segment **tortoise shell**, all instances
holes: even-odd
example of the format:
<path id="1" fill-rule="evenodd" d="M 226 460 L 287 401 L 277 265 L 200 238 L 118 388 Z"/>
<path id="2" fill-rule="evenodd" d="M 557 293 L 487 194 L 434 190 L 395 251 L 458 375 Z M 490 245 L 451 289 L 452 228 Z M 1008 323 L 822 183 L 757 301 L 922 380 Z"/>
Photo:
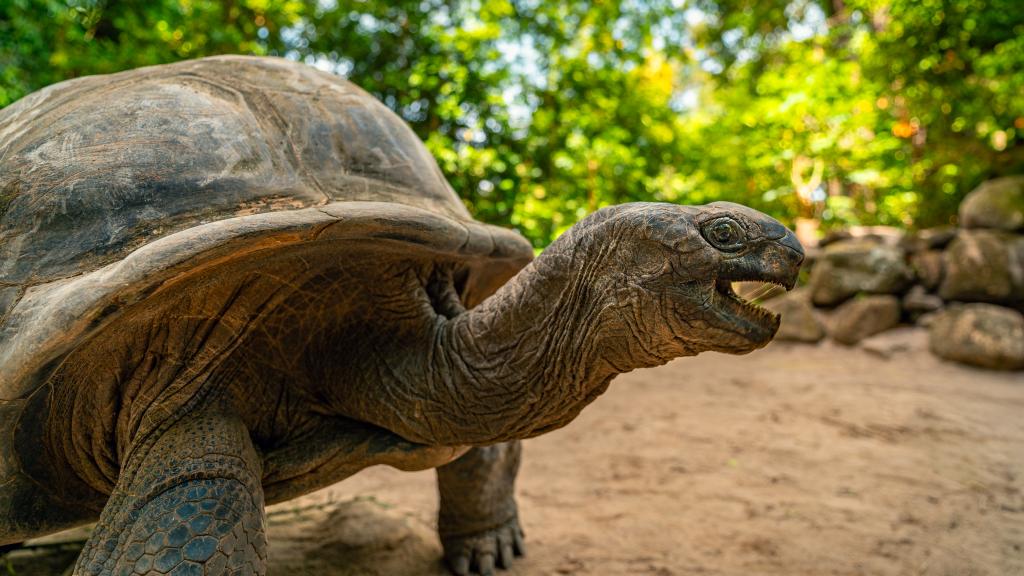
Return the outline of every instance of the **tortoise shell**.
<path id="1" fill-rule="evenodd" d="M 201 267 L 314 242 L 399 245 L 405 257 L 458 263 L 457 298 L 470 307 L 493 292 L 532 258 L 532 246 L 515 232 L 473 221 L 424 145 L 399 117 L 358 87 L 338 77 L 285 59 L 225 56 L 70 80 L 40 90 L 0 111 L 0 487 L 0 515 L 5 514 L 18 491 L 32 488 L 12 445 L 27 411 L 35 410 L 29 400 L 84 343 L 117 323 L 125 310 L 178 283 Z M 46 523 L 47 511 L 10 522 Z M 34 530 L 27 524 L 0 531 L 26 535 Z"/>

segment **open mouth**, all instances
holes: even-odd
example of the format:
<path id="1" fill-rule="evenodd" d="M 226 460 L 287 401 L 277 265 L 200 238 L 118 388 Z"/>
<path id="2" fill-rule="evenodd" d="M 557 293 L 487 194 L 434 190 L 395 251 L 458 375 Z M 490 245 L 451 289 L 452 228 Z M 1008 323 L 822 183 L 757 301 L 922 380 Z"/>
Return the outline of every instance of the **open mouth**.
<path id="1" fill-rule="evenodd" d="M 780 319 L 779 315 L 759 305 L 756 294 L 770 292 L 769 288 L 775 286 L 781 287 L 788 291 L 793 286 L 787 286 L 781 282 L 758 280 L 763 286 L 763 292 L 759 290 L 749 300 L 739 295 L 734 291 L 731 280 L 719 278 L 715 284 L 715 289 L 721 298 L 721 302 L 736 315 L 766 326 L 777 326 Z"/>

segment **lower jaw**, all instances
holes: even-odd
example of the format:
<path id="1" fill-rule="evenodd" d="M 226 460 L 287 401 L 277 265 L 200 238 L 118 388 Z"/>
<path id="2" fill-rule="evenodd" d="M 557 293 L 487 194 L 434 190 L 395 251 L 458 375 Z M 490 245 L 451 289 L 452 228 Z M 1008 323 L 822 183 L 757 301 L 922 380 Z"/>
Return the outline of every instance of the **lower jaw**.
<path id="1" fill-rule="evenodd" d="M 738 299 L 736 296 L 721 293 L 715 290 L 719 305 L 726 309 L 734 327 L 738 327 L 744 324 L 755 328 L 749 332 L 757 332 L 749 335 L 757 342 L 763 338 L 765 345 L 773 337 L 778 328 L 781 318 L 776 314 L 766 309 Z"/>

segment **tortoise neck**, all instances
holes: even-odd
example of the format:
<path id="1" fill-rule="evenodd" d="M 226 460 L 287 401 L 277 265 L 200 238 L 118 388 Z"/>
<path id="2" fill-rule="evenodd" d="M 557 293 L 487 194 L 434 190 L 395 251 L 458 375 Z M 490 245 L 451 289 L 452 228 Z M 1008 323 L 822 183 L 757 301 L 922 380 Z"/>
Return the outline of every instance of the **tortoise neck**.
<path id="1" fill-rule="evenodd" d="M 563 236 L 504 286 L 477 307 L 443 324 L 441 330 L 441 360 L 434 372 L 443 374 L 467 411 L 467 418 L 488 428 L 486 441 L 493 442 L 534 436 L 566 425 L 588 404 L 606 389 L 609 382 L 617 374 L 635 367 L 617 367 L 601 356 L 601 301 L 592 281 L 601 264 L 600 258 L 586 257 L 572 239 Z"/>

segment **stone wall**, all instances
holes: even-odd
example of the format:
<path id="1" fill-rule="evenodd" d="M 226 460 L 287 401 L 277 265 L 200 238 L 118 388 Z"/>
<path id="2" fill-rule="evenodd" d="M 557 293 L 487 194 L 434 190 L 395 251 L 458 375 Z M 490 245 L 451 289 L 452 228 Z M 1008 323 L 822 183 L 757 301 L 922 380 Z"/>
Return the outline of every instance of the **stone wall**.
<path id="1" fill-rule="evenodd" d="M 928 329 L 930 350 L 945 359 L 993 369 L 1024 369 L 1024 181 L 1024 175 L 988 181 L 966 197 L 960 208 L 959 227 L 932 228 L 907 234 L 895 228 L 881 227 L 857 228 L 828 235 L 810 254 L 810 276 L 805 286 L 765 304 L 784 318 L 777 339 L 815 343 L 827 337 L 848 346 L 900 325 L 918 325 Z"/>

